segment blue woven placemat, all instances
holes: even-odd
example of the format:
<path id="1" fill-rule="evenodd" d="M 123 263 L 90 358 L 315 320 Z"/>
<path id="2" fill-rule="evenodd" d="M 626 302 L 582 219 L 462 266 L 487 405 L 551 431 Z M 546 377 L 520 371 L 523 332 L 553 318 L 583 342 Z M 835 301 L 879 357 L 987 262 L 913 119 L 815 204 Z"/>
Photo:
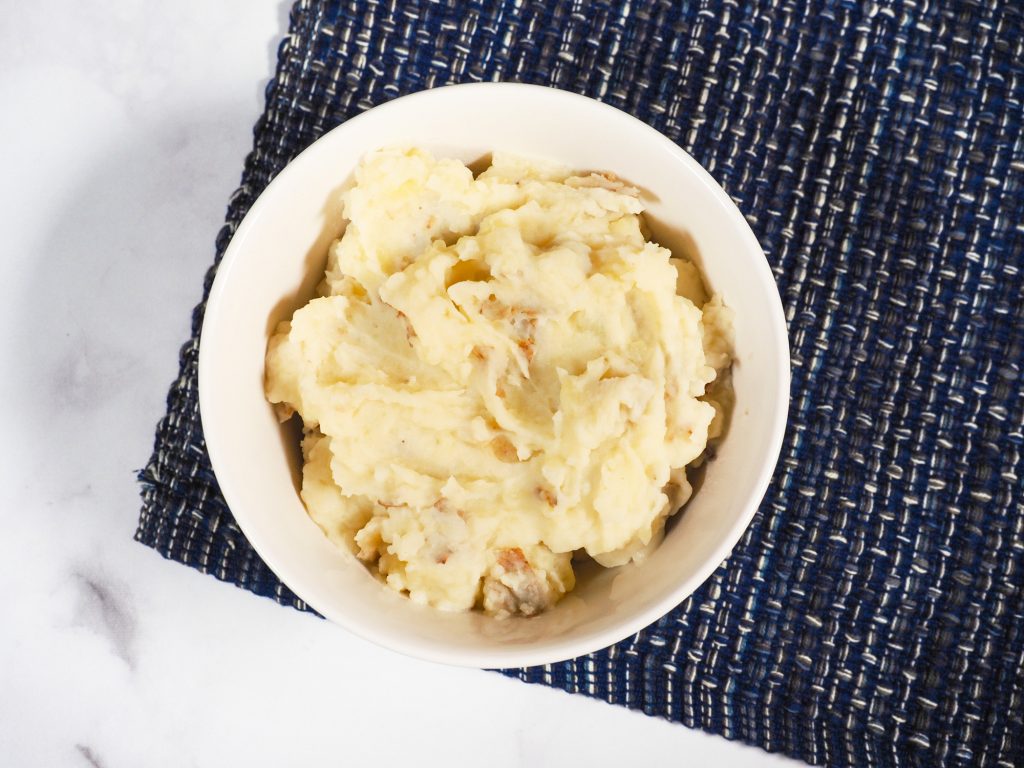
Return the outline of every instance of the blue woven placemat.
<path id="1" fill-rule="evenodd" d="M 1024 504 L 1022 498 L 1024 315 L 1024 15 L 1018 2 L 865 2 L 717 1 L 693 3 L 383 1 L 296 4 L 240 185 L 215 246 L 218 261 L 244 213 L 275 173 L 314 139 L 352 115 L 404 93 L 454 82 L 502 79 L 553 85 L 604 100 L 649 122 L 693 154 L 732 195 L 763 244 L 785 302 L 793 352 L 793 407 L 780 465 L 759 513 L 729 560 L 690 599 L 636 637 L 587 658 L 507 674 L 593 696 L 822 765 L 1024 766 Z M 297 608 L 306 608 L 257 558 L 224 505 L 205 453 L 196 390 L 200 303 L 143 481 L 143 506 L 137 538 L 163 555 Z"/>

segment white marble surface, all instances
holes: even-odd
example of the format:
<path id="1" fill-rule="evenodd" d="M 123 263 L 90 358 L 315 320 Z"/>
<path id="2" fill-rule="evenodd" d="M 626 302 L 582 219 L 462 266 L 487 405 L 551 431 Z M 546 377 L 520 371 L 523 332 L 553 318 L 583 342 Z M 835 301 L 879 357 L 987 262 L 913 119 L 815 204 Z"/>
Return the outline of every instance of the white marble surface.
<path id="1" fill-rule="evenodd" d="M 784 766 L 788 761 L 620 708 L 478 671 L 438 667 L 379 650 L 316 618 L 283 608 L 162 558 L 132 540 L 139 503 L 134 473 L 147 459 L 158 420 L 229 195 L 235 188 L 287 16 L 287 5 L 273 0 L 81 3 L 6 3 L 0 35 L 0 204 L 3 226 L 0 291 L 0 398 L 6 405 L 0 441 L 0 764 L 62 766 L 383 765 L 614 765 L 643 754 L 650 765 Z"/>

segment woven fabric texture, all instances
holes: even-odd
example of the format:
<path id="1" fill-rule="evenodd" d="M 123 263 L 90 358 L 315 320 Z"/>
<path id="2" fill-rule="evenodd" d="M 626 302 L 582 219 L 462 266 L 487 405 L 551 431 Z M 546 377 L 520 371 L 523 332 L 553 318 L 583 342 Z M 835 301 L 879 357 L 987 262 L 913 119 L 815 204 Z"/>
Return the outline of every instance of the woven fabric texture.
<path id="1" fill-rule="evenodd" d="M 243 175 L 216 243 L 217 261 L 250 205 L 272 177 L 311 141 L 350 116 L 402 94 L 454 82 L 503 79 L 545 84 L 586 94 L 632 113 L 677 141 L 712 173 L 743 211 L 766 251 L 786 307 L 794 366 L 790 423 L 778 469 L 760 511 L 729 560 L 690 599 L 635 637 L 586 658 L 506 674 L 607 700 L 818 764 L 841 766 L 1024 766 L 1024 503 L 1022 497 L 1024 318 L 1024 6 L 1015 2 L 823 2 L 708 0 L 699 3 L 641 2 L 390 0 L 316 3 L 296 4 Z M 204 312 L 200 303 L 143 481 L 143 506 L 137 538 L 165 556 L 296 608 L 307 609 L 252 552 L 221 497 L 204 448 L 197 401 L 197 341 Z"/>

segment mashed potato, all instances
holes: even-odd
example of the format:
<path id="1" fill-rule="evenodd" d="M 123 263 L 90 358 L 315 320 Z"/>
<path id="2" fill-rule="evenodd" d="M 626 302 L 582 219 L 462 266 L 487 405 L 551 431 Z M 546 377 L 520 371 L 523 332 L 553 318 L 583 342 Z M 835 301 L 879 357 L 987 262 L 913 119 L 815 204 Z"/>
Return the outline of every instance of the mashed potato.
<path id="1" fill-rule="evenodd" d="M 608 567 L 640 559 L 658 543 L 666 521 L 690 496 L 684 467 L 700 458 L 721 421 L 705 390 L 730 363 L 731 313 L 717 298 L 707 299 L 696 268 L 643 237 L 638 193 L 607 174 L 573 175 L 565 169 L 498 154 L 477 179 L 464 164 L 415 149 L 386 149 L 366 157 L 344 202 L 348 229 L 332 249 L 321 294 L 279 327 L 268 344 L 266 394 L 285 417 L 298 411 L 305 425 L 302 497 L 311 516 L 333 542 L 352 551 L 397 591 L 447 611 L 479 607 L 494 615 L 532 615 L 552 605 L 574 585 L 573 554 L 582 551 Z"/>

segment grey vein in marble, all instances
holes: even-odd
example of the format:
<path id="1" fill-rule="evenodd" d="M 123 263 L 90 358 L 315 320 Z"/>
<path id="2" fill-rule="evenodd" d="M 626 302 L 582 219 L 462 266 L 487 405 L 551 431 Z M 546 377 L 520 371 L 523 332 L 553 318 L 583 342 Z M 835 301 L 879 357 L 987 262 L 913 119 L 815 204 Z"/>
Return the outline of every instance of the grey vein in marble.
<path id="1" fill-rule="evenodd" d="M 122 659 L 131 670 L 135 668 L 134 649 L 136 628 L 134 615 L 127 601 L 125 590 L 119 590 L 93 576 L 80 571 L 72 574 L 78 583 L 80 593 L 78 618 L 80 623 L 100 635 L 108 638 L 116 655 Z"/>
<path id="2" fill-rule="evenodd" d="M 76 749 L 92 768 L 104 768 L 104 764 L 92 750 L 88 745 L 76 744 Z"/>

